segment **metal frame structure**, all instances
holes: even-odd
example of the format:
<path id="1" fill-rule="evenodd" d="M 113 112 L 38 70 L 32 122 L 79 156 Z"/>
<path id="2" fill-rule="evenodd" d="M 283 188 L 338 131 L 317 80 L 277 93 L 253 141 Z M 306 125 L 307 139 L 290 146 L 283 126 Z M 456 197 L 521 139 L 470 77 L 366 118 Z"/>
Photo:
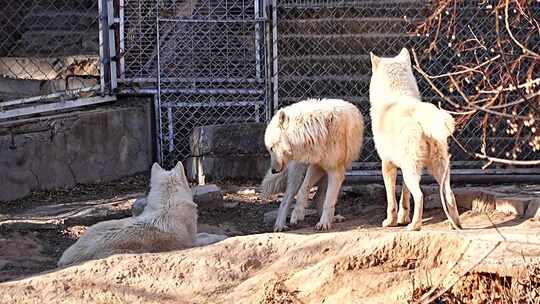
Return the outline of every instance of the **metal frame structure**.
<path id="1" fill-rule="evenodd" d="M 255 0 L 249 10 L 253 15 L 244 15 L 249 1 L 217 0 L 116 0 L 121 2 L 119 15 L 122 21 L 120 37 L 120 91 L 128 93 L 146 93 L 155 94 L 160 163 L 167 165 L 189 156 L 189 136 L 192 128 L 199 125 L 243 121 L 266 121 L 281 107 L 306 98 L 343 98 L 354 102 L 366 116 L 366 131 L 363 153 L 360 161 L 354 164 L 351 176 L 380 175 L 380 163 L 373 144 L 370 127 L 368 94 L 370 69 L 369 54 L 370 50 L 382 56 L 393 56 L 404 46 L 421 53 L 429 43 L 429 39 L 414 34 L 415 28 L 429 14 L 429 0 L 308 0 Z M 479 161 L 465 154 L 451 142 L 454 174 L 470 175 L 481 166 Z M 214 56 L 209 50 L 219 52 L 232 46 L 225 41 L 236 40 L 238 50 L 245 51 L 241 41 L 247 37 L 255 42 L 251 56 L 240 63 L 226 60 L 235 54 L 225 52 L 223 56 Z M 455 55 L 443 49 L 433 58 L 422 58 L 422 65 L 434 74 L 448 70 L 455 61 Z M 456 134 L 472 152 L 478 148 L 478 121 L 473 119 Z M 465 3 L 461 13 L 471 18 L 484 18 L 482 10 L 474 3 Z M 434 103 L 441 102 L 421 77 L 417 77 L 424 98 Z M 491 174 L 526 174 L 534 169 L 496 168 Z M 247 72 L 234 75 L 220 73 L 235 64 L 249 66 Z M 474 24 L 480 32 L 487 32 L 488 22 L 478 22 Z M 239 28 L 239 24 L 252 24 L 249 34 Z M 464 33 L 473 25 L 464 24 L 457 32 Z M 507 144 L 504 135 L 496 135 L 502 144 Z M 257 97 L 255 101 L 242 98 L 250 94 Z M 234 13 L 243 17 L 235 20 Z M 228 32 L 234 25 L 238 28 Z"/>
<path id="2" fill-rule="evenodd" d="M 264 122 L 273 112 L 268 94 L 272 88 L 268 65 L 271 59 L 271 39 L 268 19 L 270 6 L 264 0 L 248 0 L 232 1 L 228 0 L 180 1 L 170 0 L 160 1 L 124 0 L 120 14 L 124 16 L 124 38 L 120 40 L 120 49 L 118 53 L 122 54 L 120 72 L 120 91 L 126 93 L 155 94 L 158 147 L 158 160 L 165 165 L 190 156 L 189 145 L 189 135 L 193 127 L 206 124 L 244 122 Z M 198 43 L 203 51 L 199 52 L 202 56 L 193 56 L 197 51 L 191 46 L 178 46 L 183 42 L 190 44 Z M 168 69 L 172 62 L 183 64 L 182 70 Z M 220 63 L 202 62 L 198 57 L 205 57 Z M 190 35 L 177 32 L 182 27 Z M 142 33 L 153 33 L 152 38 L 146 37 Z M 194 42 L 193 38 L 198 36 L 199 40 Z M 213 38 L 205 40 L 204 35 Z M 171 41 L 178 44 L 171 47 Z M 177 38 L 168 39 L 172 34 Z"/>
<path id="3" fill-rule="evenodd" d="M 116 50 L 114 46 L 115 30 L 121 20 L 114 18 L 113 0 L 82 1 L 71 4 L 67 2 L 36 3 L 32 1 L 22 1 L 9 0 L 5 5 L 5 15 L 0 12 L 0 19 L 8 18 L 0 30 L 0 36 L 4 42 L 0 48 L 0 80 L 4 88 L 15 87 L 18 93 L 11 96 L 3 96 L 0 90 L 0 120 L 47 112 L 51 112 L 116 100 L 111 95 L 116 87 Z M 39 82 L 40 92 L 27 92 L 21 88 Z M 91 79 L 95 77 L 100 80 L 94 84 L 89 80 L 85 82 L 85 77 Z M 31 96 L 20 98 L 25 95 Z"/>

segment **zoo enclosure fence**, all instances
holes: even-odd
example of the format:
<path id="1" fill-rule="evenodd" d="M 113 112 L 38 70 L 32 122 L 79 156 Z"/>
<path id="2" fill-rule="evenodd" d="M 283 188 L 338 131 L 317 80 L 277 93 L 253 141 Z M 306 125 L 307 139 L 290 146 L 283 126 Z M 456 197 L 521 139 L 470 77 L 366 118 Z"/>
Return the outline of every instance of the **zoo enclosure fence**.
<path id="1" fill-rule="evenodd" d="M 416 34 L 416 29 L 433 11 L 438 1 L 414 0 L 94 0 L 9 1 L 0 16 L 4 25 L 0 29 L 0 35 L 5 38 L 0 45 L 0 113 L 33 113 L 35 107 L 44 106 L 60 109 L 70 102 L 88 97 L 87 102 L 94 103 L 112 99 L 111 94 L 152 94 L 155 98 L 159 160 L 165 167 L 190 156 L 189 135 L 193 127 L 211 124 L 242 122 L 265 122 L 279 108 L 306 98 L 344 98 L 356 104 L 367 119 L 364 148 L 360 161 L 354 164 L 353 174 L 380 174 L 379 165 L 370 130 L 368 92 L 371 69 L 369 51 L 384 56 L 395 56 L 403 46 L 416 51 L 424 71 L 434 75 L 448 71 L 454 66 L 470 59 L 456 52 L 443 40 L 435 53 L 425 53 L 431 42 L 430 36 Z M 455 10 L 460 21 L 454 29 L 457 37 L 493 40 L 493 19 L 487 7 L 494 1 L 458 1 Z M 468 151 L 477 151 L 481 145 L 480 117 L 471 117 L 456 133 L 456 137 Z M 454 173 L 479 174 L 481 163 L 451 141 Z M 512 139 L 501 128 L 488 137 L 489 145 L 495 148 L 496 156 L 504 156 L 512 146 Z M 441 101 L 423 78 L 416 75 L 424 99 L 437 104 Z M 532 168 L 519 169 L 506 167 L 491 169 L 493 173 L 532 173 Z M 519 159 L 532 159 L 538 156 L 526 147 L 520 151 Z M 439 87 L 447 86 L 443 78 L 434 80 Z M 516 36 L 530 35 L 516 28 Z M 536 4 L 533 11 L 538 15 L 540 10 Z"/>
<path id="2" fill-rule="evenodd" d="M 447 45 L 441 44 L 435 54 L 423 55 L 431 40 L 429 36 L 416 34 L 416 29 L 435 8 L 436 1 L 404 0 L 267 0 L 197 0 L 175 1 L 122 0 L 120 7 L 123 18 L 119 51 L 122 55 L 119 79 L 124 92 L 151 92 L 156 94 L 156 105 L 160 158 L 166 166 L 190 156 L 188 137 L 192 128 L 201 125 L 238 122 L 266 121 L 279 108 L 306 98 L 344 98 L 355 103 L 367 119 L 365 142 L 361 160 L 354 165 L 353 171 L 359 174 L 379 174 L 379 162 L 374 146 L 370 130 L 368 92 L 371 69 L 369 51 L 384 56 L 395 56 L 403 46 L 415 50 L 425 71 L 434 75 L 449 71 L 452 67 L 470 58 L 462 57 Z M 493 19 L 488 8 L 492 1 L 462 1 L 454 8 L 460 21 L 455 29 L 455 36 L 493 39 Z M 479 117 L 473 117 L 457 131 L 457 138 L 468 151 L 480 150 L 482 130 Z M 452 142 L 453 168 L 466 174 L 479 173 L 480 162 Z M 502 129 L 488 138 L 490 146 L 496 147 L 496 155 L 503 157 L 512 146 L 512 140 Z M 441 101 L 428 84 L 417 75 L 422 95 L 426 100 L 437 104 Z M 530 173 L 532 169 L 496 168 L 491 173 Z M 526 147 L 520 153 L 520 159 L 532 159 L 538 156 Z M 447 85 L 443 79 L 435 79 L 439 87 Z M 516 36 L 528 35 L 516 29 Z"/>
<path id="3" fill-rule="evenodd" d="M 116 98 L 111 95 L 116 83 L 115 74 L 110 72 L 115 69 L 116 50 L 114 36 L 115 24 L 120 23 L 113 14 L 113 0 L 7 0 L 2 2 L 0 13 L 0 120 L 100 103 L 111 101 Z"/>

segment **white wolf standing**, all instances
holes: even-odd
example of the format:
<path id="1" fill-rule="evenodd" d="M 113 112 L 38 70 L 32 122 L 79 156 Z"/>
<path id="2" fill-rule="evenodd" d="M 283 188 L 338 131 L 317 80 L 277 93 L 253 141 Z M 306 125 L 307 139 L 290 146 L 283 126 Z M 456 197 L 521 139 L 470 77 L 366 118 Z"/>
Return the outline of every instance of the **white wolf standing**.
<path id="1" fill-rule="evenodd" d="M 271 156 L 271 170 L 274 175 L 286 169 L 289 161 L 309 164 L 306 174 L 297 196 L 297 202 L 290 219 L 291 225 L 303 220 L 308 197 L 308 191 L 314 185 L 327 173 L 328 184 L 321 216 L 316 228 L 320 230 L 330 229 L 334 216 L 335 206 L 340 188 L 345 177 L 345 171 L 359 156 L 363 141 L 363 132 L 364 124 L 362 115 L 356 106 L 343 100 L 333 99 L 311 100 L 296 103 L 281 109 L 275 114 L 266 128 L 265 137 L 265 144 Z M 280 206 L 274 230 L 279 231 L 287 228 L 285 222 L 290 200 L 283 200 Z"/>
<path id="2" fill-rule="evenodd" d="M 453 133 L 455 123 L 453 117 L 448 113 L 427 102 L 422 102 L 416 81 L 412 72 L 410 56 L 408 50 L 404 48 L 396 57 L 388 58 L 378 57 L 371 53 L 372 75 L 370 86 L 370 109 L 375 147 L 382 161 L 382 170 L 387 197 L 387 217 L 383 222 L 382 226 L 394 226 L 398 224 L 409 224 L 407 230 L 417 230 L 421 228 L 423 208 L 423 196 L 420 186 L 422 170 L 426 167 L 440 185 L 440 192 L 443 208 L 452 225 L 456 230 L 461 228 L 456 202 L 450 186 L 449 168 L 450 162 L 447 139 Z M 399 213 L 397 207 L 395 195 L 395 188 L 397 167 L 401 168 L 404 182 L 402 188 Z M 411 192 L 415 203 L 412 223 L 409 217 L 410 197 Z"/>
<path id="3" fill-rule="evenodd" d="M 114 254 L 156 252 L 182 249 L 210 244 L 222 240 L 227 237 L 219 235 L 201 234 L 197 235 L 197 206 L 193 201 L 192 192 L 185 176 L 183 165 L 179 161 L 175 168 L 170 171 L 163 170 L 156 162 L 152 167 L 151 172 L 150 190 L 146 200 L 147 204 L 141 214 L 128 218 L 101 222 L 89 227 L 85 234 L 63 253 L 57 265 L 62 266 L 93 259 L 103 258 Z"/>

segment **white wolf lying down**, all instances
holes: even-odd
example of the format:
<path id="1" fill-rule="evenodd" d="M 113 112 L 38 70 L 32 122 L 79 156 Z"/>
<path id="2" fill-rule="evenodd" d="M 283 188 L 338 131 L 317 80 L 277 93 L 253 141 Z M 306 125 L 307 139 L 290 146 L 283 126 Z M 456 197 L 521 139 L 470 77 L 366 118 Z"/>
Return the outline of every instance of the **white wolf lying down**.
<path id="1" fill-rule="evenodd" d="M 450 186 L 450 177 L 449 173 L 450 159 L 447 140 L 454 130 L 454 120 L 450 114 L 443 110 L 439 109 L 432 104 L 421 101 L 420 94 L 411 67 L 410 55 L 407 49 L 403 49 L 398 56 L 390 58 L 378 57 L 371 53 L 372 70 L 373 74 L 370 85 L 370 110 L 372 121 L 372 128 L 376 150 L 382 161 L 382 171 L 387 194 L 387 217 L 382 226 L 392 226 L 409 223 L 410 192 L 414 199 L 415 205 L 413 219 L 406 229 L 411 230 L 417 230 L 421 228 L 423 208 L 423 196 L 420 186 L 422 170 L 426 167 L 440 185 L 441 200 L 444 210 L 452 225 L 456 229 L 461 228 L 456 202 Z M 400 209 L 398 214 L 395 193 L 395 188 L 397 167 L 401 168 L 404 180 L 400 203 Z"/>
<path id="2" fill-rule="evenodd" d="M 265 144 L 271 156 L 271 169 L 274 174 L 286 169 L 289 161 L 293 161 L 309 164 L 306 174 L 297 196 L 297 203 L 291 215 L 291 225 L 303 220 L 309 189 L 319 181 L 326 173 L 328 177 L 328 184 L 321 216 L 316 228 L 320 230 L 329 229 L 334 219 L 335 206 L 340 187 L 345 177 L 345 172 L 352 162 L 359 157 L 363 140 L 363 118 L 359 110 L 352 104 L 343 100 L 333 99 L 323 99 L 321 100 L 305 100 L 286 107 L 279 110 L 271 120 L 266 129 L 265 136 Z M 279 231 L 285 229 L 286 214 L 291 200 L 283 200 L 278 211 L 278 216 L 274 230 Z"/>
<path id="3" fill-rule="evenodd" d="M 91 226 L 79 240 L 65 251 L 58 262 L 58 267 L 93 259 L 103 258 L 114 254 L 127 253 L 138 253 L 168 251 L 206 245 L 225 239 L 226 236 L 219 235 L 201 234 L 197 235 L 197 206 L 193 201 L 192 192 L 185 176 L 183 165 L 179 162 L 171 171 L 165 171 L 157 164 L 153 165 L 151 171 L 150 191 L 147 198 L 147 203 L 142 213 L 137 216 L 118 220 L 105 221 Z"/>

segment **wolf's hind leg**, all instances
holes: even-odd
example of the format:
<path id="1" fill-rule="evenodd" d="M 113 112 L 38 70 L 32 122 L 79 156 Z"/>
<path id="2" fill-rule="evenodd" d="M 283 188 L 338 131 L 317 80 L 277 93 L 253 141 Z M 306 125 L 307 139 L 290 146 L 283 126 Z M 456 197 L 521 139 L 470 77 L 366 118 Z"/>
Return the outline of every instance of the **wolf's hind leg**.
<path id="1" fill-rule="evenodd" d="M 313 164 L 308 167 L 307 172 L 299 191 L 298 191 L 295 208 L 292 212 L 291 216 L 290 223 L 294 225 L 303 220 L 305 215 L 305 209 L 307 205 L 309 191 L 321 178 L 324 174 L 324 170 L 318 166 Z"/>
<path id="2" fill-rule="evenodd" d="M 324 203 L 328 186 L 328 176 L 325 174 L 317 183 L 317 187 L 318 187 L 317 191 L 313 199 L 313 202 L 315 205 L 319 216 L 321 216 L 323 211 Z M 338 214 L 336 214 L 333 221 L 336 222 L 342 222 L 346 220 L 347 219 L 343 216 Z"/>
<path id="3" fill-rule="evenodd" d="M 325 200 L 322 214 L 319 222 L 317 223 L 316 228 L 318 230 L 327 230 L 331 228 L 331 225 L 334 219 L 335 205 L 336 205 L 339 192 L 344 179 L 345 179 L 345 169 L 336 169 L 328 172 L 328 187 Z"/>
<path id="4" fill-rule="evenodd" d="M 423 213 L 423 195 L 420 187 L 421 171 L 414 167 L 410 168 L 402 168 L 403 177 L 404 183 L 410 191 L 413 197 L 414 201 L 414 211 L 412 221 L 407 227 L 407 230 L 412 231 L 416 231 L 421 229 Z"/>
<path id="5" fill-rule="evenodd" d="M 389 161 L 382 161 L 382 170 L 383 178 L 385 186 L 387 199 L 387 216 L 381 225 L 384 227 L 392 226 L 396 226 L 397 222 L 397 206 L 395 194 L 395 187 L 396 181 L 397 167 Z"/>
<path id="6" fill-rule="evenodd" d="M 398 214 L 398 219 L 397 221 L 399 225 L 405 225 L 409 223 L 410 223 L 410 192 L 405 183 L 402 183 L 402 189 L 401 193 L 400 204 Z"/>

